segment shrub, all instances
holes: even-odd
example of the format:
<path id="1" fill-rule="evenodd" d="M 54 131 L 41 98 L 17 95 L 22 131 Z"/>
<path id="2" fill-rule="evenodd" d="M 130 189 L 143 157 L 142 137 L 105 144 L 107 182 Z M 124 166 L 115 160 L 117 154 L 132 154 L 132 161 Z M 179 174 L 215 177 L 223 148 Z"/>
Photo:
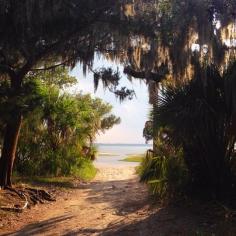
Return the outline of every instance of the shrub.
<path id="1" fill-rule="evenodd" d="M 75 78 L 71 77 L 66 69 L 57 69 L 53 72 L 44 73 L 38 72 L 31 78 L 29 74 L 29 81 L 37 81 L 36 88 L 40 87 L 40 92 L 39 96 L 31 87 L 32 95 L 27 98 L 32 104 L 32 98 L 40 98 L 38 103 L 34 105 L 34 110 L 25 115 L 20 135 L 15 166 L 15 172 L 21 175 L 30 176 L 66 176 L 75 174 L 82 178 L 91 179 L 96 171 L 91 161 L 95 159 L 97 150 L 93 143 L 97 133 L 104 132 L 120 122 L 120 119 L 111 113 L 112 106 L 98 98 L 92 98 L 89 94 L 85 95 L 78 93 L 72 94 L 67 92 L 63 88 L 74 85 L 76 81 Z M 1 120 L 0 120 L 0 142 L 2 137 Z M 91 160 L 86 162 L 85 158 Z M 76 168 L 83 168 L 77 171 Z"/>
<path id="2" fill-rule="evenodd" d="M 233 78 L 229 78 L 230 71 L 222 76 L 215 66 L 210 66 L 202 69 L 205 75 L 204 80 L 198 73 L 193 80 L 187 83 L 176 86 L 168 86 L 164 88 L 159 99 L 158 110 L 158 122 L 160 126 L 168 127 L 169 131 L 168 136 L 175 147 L 182 147 L 184 159 L 190 173 L 193 189 L 201 193 L 212 195 L 219 197 L 225 197 L 226 193 L 233 192 L 234 183 L 232 169 L 233 153 L 236 137 L 234 130 L 235 122 L 232 103 L 226 101 L 231 94 L 225 91 L 228 85 Z"/>
<path id="3" fill-rule="evenodd" d="M 72 168 L 72 174 L 77 177 L 81 179 L 82 180 L 87 181 L 92 180 L 95 176 L 97 172 L 97 170 L 94 166 L 93 162 L 90 160 L 83 158 L 79 158 L 76 165 Z"/>
<path id="4" fill-rule="evenodd" d="M 137 170 L 140 176 L 140 181 L 147 183 L 152 194 L 156 195 L 161 198 L 172 198 L 182 194 L 185 188 L 188 181 L 188 172 L 183 158 L 183 154 L 181 149 L 175 150 L 171 145 L 164 142 L 159 142 L 158 149 L 159 151 L 157 156 L 152 158 L 144 158 L 141 164 Z"/>

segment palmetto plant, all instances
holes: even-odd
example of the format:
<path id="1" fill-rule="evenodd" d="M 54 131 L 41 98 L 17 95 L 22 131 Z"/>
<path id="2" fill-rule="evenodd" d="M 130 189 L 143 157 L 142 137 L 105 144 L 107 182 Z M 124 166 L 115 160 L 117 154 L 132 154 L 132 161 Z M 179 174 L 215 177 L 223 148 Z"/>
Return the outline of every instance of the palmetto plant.
<path id="1" fill-rule="evenodd" d="M 229 78 L 228 74 L 232 75 L 232 71 L 221 76 L 217 69 L 213 65 L 206 68 L 200 68 L 199 73 L 195 73 L 195 78 L 186 84 L 175 87 L 170 86 L 163 89 L 159 98 L 158 118 L 159 126 L 169 127 L 169 136 L 173 144 L 177 147 L 183 147 L 184 157 L 192 178 L 192 182 L 199 187 L 204 188 L 216 194 L 225 193 L 221 190 L 230 189 L 233 185 L 233 181 L 231 168 L 232 154 L 234 147 L 236 135 L 233 131 L 233 114 L 232 103 L 227 101 L 229 92 L 226 92 L 227 85 L 232 78 Z M 232 66 L 229 70 L 233 70 Z"/>
<path id="2" fill-rule="evenodd" d="M 183 192 L 188 180 L 188 172 L 182 157 L 182 149 L 174 149 L 172 145 L 165 141 L 159 139 L 158 144 L 158 153 L 155 157 L 151 158 L 144 158 L 138 170 L 140 177 L 140 181 L 147 183 L 152 194 L 156 195 L 161 198 L 166 198 L 171 199 L 181 195 Z"/>

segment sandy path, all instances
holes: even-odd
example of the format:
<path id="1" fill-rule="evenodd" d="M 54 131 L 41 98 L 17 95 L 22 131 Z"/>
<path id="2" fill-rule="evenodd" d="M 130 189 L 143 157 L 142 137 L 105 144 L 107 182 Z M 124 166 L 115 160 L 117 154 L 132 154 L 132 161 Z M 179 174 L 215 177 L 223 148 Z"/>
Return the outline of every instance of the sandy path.
<path id="1" fill-rule="evenodd" d="M 14 233 L 9 233 L 4 235 L 103 235 L 112 233 L 122 226 L 126 225 L 146 217 L 147 197 L 147 191 L 145 187 L 137 182 L 137 178 L 134 174 L 134 167 L 111 168 L 105 167 L 99 167 L 99 172 L 93 182 L 83 185 L 71 190 L 67 197 L 64 197 L 53 204 L 49 204 L 38 207 L 33 210 L 26 212 L 19 216 L 20 221 L 13 223 L 8 229 L 14 229 Z"/>
<path id="2" fill-rule="evenodd" d="M 9 222 L 9 226 L 5 227 L 5 232 L 0 228 L 0 235 L 20 236 L 18 235 L 27 236 L 43 235 L 50 236 L 58 235 L 69 236 L 82 235 L 93 236 L 97 235 L 120 236 L 151 236 L 155 235 L 160 236 L 183 235 L 212 235 L 208 232 L 221 232 L 214 235 L 235 235 L 236 228 L 235 224 L 231 225 L 232 229 L 229 229 L 229 224 L 224 225 L 224 222 L 217 224 L 211 215 L 203 213 L 202 207 L 194 207 L 192 211 L 190 205 L 171 206 L 161 208 L 157 206 L 151 206 L 146 187 L 138 182 L 138 178 L 134 173 L 134 167 L 112 167 L 99 166 L 99 172 L 94 181 L 90 183 L 76 186 L 72 189 L 68 189 L 66 194 L 62 195 L 55 203 L 39 205 L 18 215 L 14 215 Z M 207 229 L 208 234 L 197 234 L 197 232 L 203 232 L 202 229 Z"/>

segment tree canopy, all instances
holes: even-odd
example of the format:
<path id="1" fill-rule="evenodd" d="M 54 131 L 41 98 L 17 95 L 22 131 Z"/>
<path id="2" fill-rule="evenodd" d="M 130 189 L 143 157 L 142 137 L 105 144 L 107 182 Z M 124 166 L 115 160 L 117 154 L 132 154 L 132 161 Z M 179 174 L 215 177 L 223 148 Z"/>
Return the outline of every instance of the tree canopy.
<path id="1" fill-rule="evenodd" d="M 23 118 L 30 109 L 38 102 L 37 97 L 27 98 L 38 87 L 33 83 L 28 82 L 27 79 L 35 77 L 38 72 L 53 70 L 61 66 L 73 68 L 77 63 L 82 63 L 85 73 L 88 69 L 94 73 L 94 84 L 96 89 L 100 81 L 112 92 L 121 99 L 133 97 L 134 92 L 126 88 L 118 88 L 120 77 L 119 72 L 106 68 L 93 69 L 94 55 L 100 55 L 124 65 L 124 72 L 130 78 L 138 78 L 146 81 L 149 87 L 151 103 L 158 108 L 159 86 L 161 81 L 163 86 L 185 86 L 188 81 L 199 79 L 203 82 L 203 91 L 210 86 L 211 81 L 206 69 L 212 66 L 223 79 L 224 71 L 228 72 L 225 91 L 225 99 L 232 115 L 229 122 L 234 133 L 236 125 L 235 67 L 236 27 L 236 2 L 232 0 L 180 0 L 122 0 L 118 1 L 110 0 L 97 1 L 93 0 L 44 0 L 40 1 L 32 0 L 14 1 L 1 0 L 0 11 L 0 77 L 2 81 L 6 81 L 6 87 L 7 94 L 3 99 L 6 104 L 13 104 L 9 117 L 4 124 L 2 156 L 0 162 L 0 186 L 11 185 L 10 180 Z M 47 124 L 53 124 L 53 119 L 57 120 L 59 127 L 52 125 L 53 129 L 59 130 L 55 136 L 61 136 L 65 132 L 60 129 L 66 119 L 73 126 L 75 121 L 73 117 L 77 116 L 83 108 L 76 105 L 76 101 L 80 99 L 79 95 L 72 98 L 65 95 L 61 96 L 57 89 L 51 87 L 51 94 L 48 98 L 48 108 L 44 110 Z M 96 121 L 91 126 L 83 127 L 83 134 L 89 130 L 90 134 L 109 127 L 109 122 L 115 122 L 116 118 L 110 116 L 102 121 L 96 118 L 102 114 L 94 114 L 92 109 L 88 112 L 92 116 L 79 117 L 86 120 L 92 117 Z M 92 105 L 93 111 L 97 104 L 103 111 L 107 110 L 97 101 Z M 55 115 L 57 111 L 63 112 L 63 109 L 69 111 L 60 117 Z M 59 87 L 63 85 L 60 77 L 57 82 Z M 157 123 L 154 110 L 153 125 Z M 53 104 L 49 103 L 50 99 L 54 100 Z M 44 83 L 51 80 L 47 78 Z M 147 136 L 151 133 L 148 129 Z M 22 104 L 27 104 L 25 108 Z"/>

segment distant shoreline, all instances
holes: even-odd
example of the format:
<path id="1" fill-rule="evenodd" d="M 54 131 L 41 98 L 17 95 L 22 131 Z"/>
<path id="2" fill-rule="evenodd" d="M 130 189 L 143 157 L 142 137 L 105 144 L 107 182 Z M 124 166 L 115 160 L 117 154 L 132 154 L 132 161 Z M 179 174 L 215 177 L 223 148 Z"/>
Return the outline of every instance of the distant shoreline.
<path id="1" fill-rule="evenodd" d="M 115 153 L 105 153 L 101 152 L 101 154 L 99 151 L 97 155 L 100 156 L 121 156 L 119 154 Z"/>
<path id="2" fill-rule="evenodd" d="M 95 145 L 106 146 L 152 146 L 152 144 L 133 144 L 119 143 L 95 143 Z"/>

